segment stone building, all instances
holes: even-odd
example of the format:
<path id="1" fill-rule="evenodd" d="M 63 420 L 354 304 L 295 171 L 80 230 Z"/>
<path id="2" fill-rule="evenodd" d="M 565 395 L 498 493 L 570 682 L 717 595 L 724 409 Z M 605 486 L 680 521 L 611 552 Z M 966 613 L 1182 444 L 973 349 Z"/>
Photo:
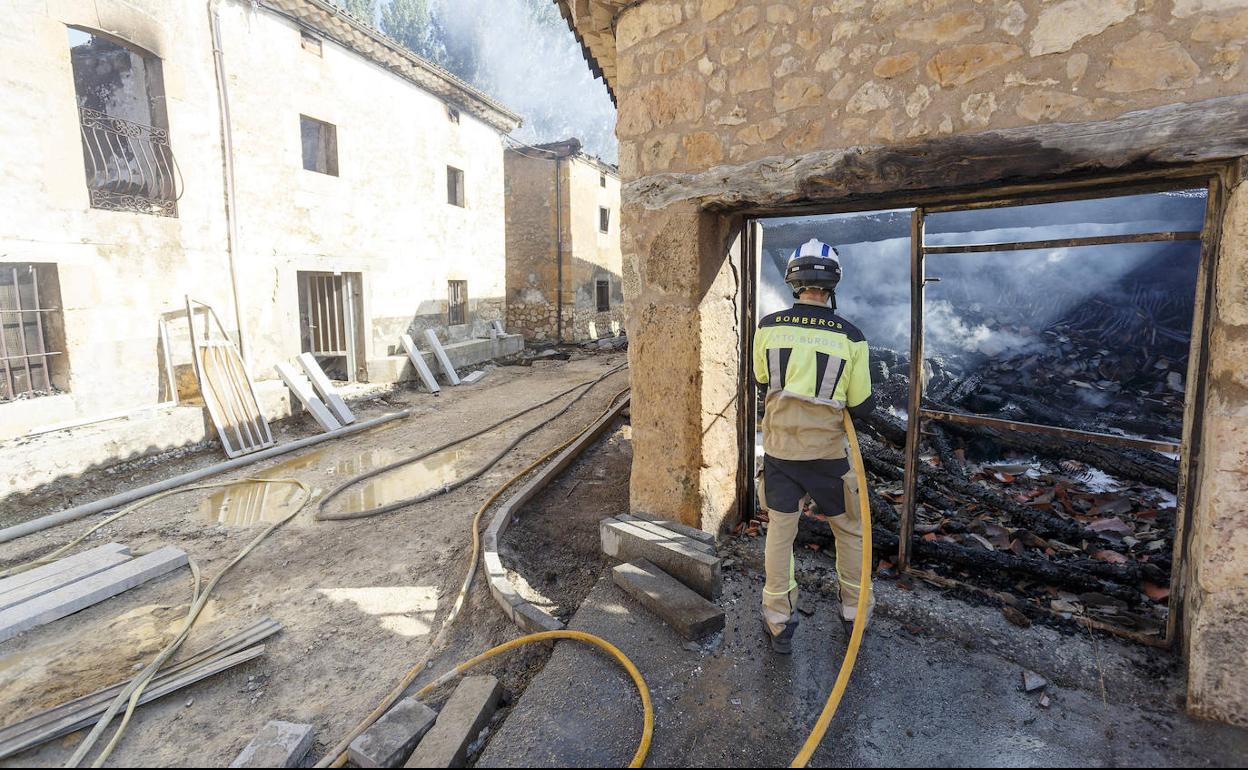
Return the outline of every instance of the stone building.
<path id="1" fill-rule="evenodd" d="M 576 342 L 621 331 L 623 306 L 619 204 L 620 192 L 618 169 L 582 152 L 580 141 L 573 139 L 564 142 L 508 149 L 505 157 L 507 228 L 507 327 L 531 340 Z"/>
<path id="2" fill-rule="evenodd" d="M 288 396 L 272 367 L 307 350 L 340 378 L 377 383 L 408 376 L 399 335 L 435 327 L 443 340 L 465 347 L 464 360 L 489 358 L 488 322 L 504 316 L 504 135 L 520 124 L 519 116 L 324 0 L 231 0 L 194 4 L 141 0 L 72 0 L 52 4 L 19 0 L 10 4 L 0 42 L 0 92 L 7 107 L 0 129 L 0 184 L 6 209 L 0 219 L 0 308 L 6 346 L 0 353 L 0 441 L 56 424 L 139 410 L 122 435 L 63 450 L 2 452 L 5 485 L 45 480 L 81 461 L 89 465 L 205 438 L 201 408 L 173 407 L 168 362 L 193 390 L 183 296 L 208 303 L 242 346 L 269 418 L 285 415 Z M 166 357 L 159 324 L 165 321 L 172 341 Z"/>
<path id="3" fill-rule="evenodd" d="M 1190 711 L 1201 716 L 1248 724 L 1248 422 L 1248 186 L 1241 183 L 1242 159 L 1248 152 L 1248 72 L 1241 57 L 1248 38 L 1248 3 L 1244 0 L 831 0 L 559 0 L 562 12 L 617 100 L 623 204 L 625 294 L 633 381 L 631 507 L 714 530 L 735 519 L 748 486 L 747 379 L 742 354 L 751 320 L 747 312 L 753 219 L 766 215 L 966 204 L 1183 185 L 1209 188 L 1195 346 L 1189 370 L 1176 561 L 1184 566 L 1171 599 L 1187 658 Z"/>

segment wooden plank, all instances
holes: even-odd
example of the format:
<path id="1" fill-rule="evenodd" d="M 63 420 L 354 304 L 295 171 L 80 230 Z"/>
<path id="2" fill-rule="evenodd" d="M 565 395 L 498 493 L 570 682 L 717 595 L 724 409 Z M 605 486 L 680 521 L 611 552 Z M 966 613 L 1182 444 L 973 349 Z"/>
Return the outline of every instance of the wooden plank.
<path id="1" fill-rule="evenodd" d="M 28 630 L 58 620 L 188 564 L 186 553 L 169 545 L 152 552 L 0 612 L 0 642 Z"/>
<path id="2" fill-rule="evenodd" d="M 264 654 L 265 645 L 257 645 L 217 660 L 205 663 L 159 683 L 154 682 L 145 689 L 139 700 L 139 705 L 145 704 L 240 664 L 254 659 Z M 109 699 L 81 714 L 73 714 L 36 732 L 30 733 L 0 745 L 0 760 L 22 751 L 95 724 L 108 707 Z"/>
<path id="3" fill-rule="evenodd" d="M 1076 441 L 1089 441 L 1104 444 L 1170 453 L 1182 452 L 1182 446 L 1174 442 L 1148 439 L 1015 421 L 978 415 L 964 414 L 923 408 L 919 411 L 923 418 L 973 425 L 978 425 L 1016 431 L 1043 434 Z"/>
<path id="4" fill-rule="evenodd" d="M 128 553 L 109 552 L 94 555 L 93 558 L 82 560 L 58 572 L 0 594 L 0 611 L 51 592 L 131 560 Z"/>
<path id="5" fill-rule="evenodd" d="M 128 547 L 118 543 L 109 543 L 9 577 L 0 581 L 0 595 L 12 590 L 43 579 L 84 561 L 92 559 L 104 554 L 117 553 L 129 556 L 130 552 Z"/>
<path id="6" fill-rule="evenodd" d="M 460 385 L 460 380 L 446 352 L 437 336 L 435 330 L 431 329 L 426 329 L 424 335 L 443 371 L 451 385 Z"/>
<path id="7" fill-rule="evenodd" d="M 313 390 L 312 385 L 302 377 L 288 363 L 280 362 L 275 365 L 276 370 L 283 381 L 323 429 L 330 431 L 338 429 L 341 425 Z"/>
<path id="8" fill-rule="evenodd" d="M 355 417 L 343 400 L 337 393 L 333 385 L 311 353 L 302 353 L 298 358 L 300 364 L 307 375 L 316 391 L 329 409 L 343 426 L 355 422 Z"/>
<path id="9" fill-rule="evenodd" d="M 0 745 L 7 744 L 24 736 L 35 734 L 50 725 L 62 722 L 68 718 L 70 723 L 91 713 L 102 714 L 110 701 L 131 681 L 126 679 L 117 683 L 43 711 L 0 730 Z M 205 663 L 224 658 L 258 644 L 283 629 L 281 624 L 269 617 L 250 627 L 219 641 L 211 646 L 185 659 L 160 670 L 150 686 L 160 686 Z"/>
<path id="10" fill-rule="evenodd" d="M 426 388 L 432 393 L 440 392 L 440 386 L 409 334 L 402 334 L 401 341 L 409 358 Z"/>

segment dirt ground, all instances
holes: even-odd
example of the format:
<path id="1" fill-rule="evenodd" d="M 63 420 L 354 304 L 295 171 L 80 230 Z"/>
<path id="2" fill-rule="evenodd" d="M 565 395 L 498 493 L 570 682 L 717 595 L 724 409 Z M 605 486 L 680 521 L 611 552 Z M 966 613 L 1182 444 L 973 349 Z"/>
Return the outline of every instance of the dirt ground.
<path id="1" fill-rule="evenodd" d="M 379 517 L 344 522 L 314 522 L 308 509 L 280 529 L 223 580 L 184 649 L 188 655 L 267 616 L 284 624 L 262 657 L 141 708 L 108 766 L 225 766 L 268 719 L 313 723 L 318 758 L 380 700 L 400 675 L 424 653 L 453 600 L 467 568 L 469 521 L 484 497 L 551 446 L 566 440 L 592 421 L 628 380 L 624 370 L 597 386 L 563 418 L 528 438 L 482 478 L 441 497 Z M 0 645 L 0 722 L 6 724 L 124 678 L 174 636 L 190 596 L 190 571 L 183 569 Z M 624 354 L 575 355 L 571 361 L 495 368 L 476 386 L 445 389 L 440 397 L 405 390 L 354 407 L 361 420 L 406 406 L 415 414 L 390 425 L 242 469 L 214 480 L 239 481 L 247 476 L 296 477 L 312 487 L 316 496 L 362 470 L 445 442 L 624 363 Z M 210 578 L 278 512 L 289 511 L 297 496 L 280 485 L 245 484 L 225 492 L 194 492 L 160 500 L 103 529 L 84 546 L 120 541 L 139 554 L 170 544 L 184 549 Z M 417 469 L 344 496 L 330 507 L 370 506 L 425 490 L 477 466 L 507 440 L 557 411 L 565 398 Z M 478 579 L 463 613 L 419 684 L 464 658 L 517 635 Z M 214 452 L 132 464 L 124 472 L 100 473 L 63 485 L 66 498 L 82 502 L 221 460 Z M 39 556 L 85 530 L 92 520 L 63 526 L 0 546 L 0 566 Z M 572 468 L 547 496 L 565 494 L 568 510 L 589 510 L 589 499 L 604 499 L 590 458 Z M 543 664 L 550 650 L 537 647 L 516 653 L 489 669 L 502 678 L 510 700 Z M 63 763 L 84 732 L 8 759 L 3 766 L 47 766 Z M 613 449 L 609 484 L 627 490 L 627 457 Z M 278 443 L 315 432 L 309 425 L 285 425 Z M 565 600 L 572 601 L 580 587 L 572 584 Z M 538 500 L 537 511 L 558 512 Z"/>
<path id="2" fill-rule="evenodd" d="M 632 460 L 631 426 L 622 422 L 592 446 L 570 467 L 524 507 L 516 521 L 510 525 L 500 549 L 500 557 L 507 568 L 516 572 L 523 581 L 519 588 L 526 597 L 566 623 L 601 576 L 614 563 L 600 550 L 599 521 L 627 511 L 629 478 Z"/>

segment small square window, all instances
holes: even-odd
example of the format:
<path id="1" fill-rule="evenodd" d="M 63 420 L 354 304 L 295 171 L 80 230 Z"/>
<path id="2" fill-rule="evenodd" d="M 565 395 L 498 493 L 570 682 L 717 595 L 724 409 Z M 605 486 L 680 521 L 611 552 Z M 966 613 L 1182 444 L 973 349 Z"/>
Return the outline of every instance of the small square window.
<path id="1" fill-rule="evenodd" d="M 605 207 L 599 207 L 599 226 L 600 232 L 605 233 L 609 232 L 610 213 L 610 209 Z"/>
<path id="2" fill-rule="evenodd" d="M 301 44 L 304 49 L 318 56 L 323 56 L 323 44 L 321 38 L 307 31 L 301 31 Z"/>
<path id="3" fill-rule="evenodd" d="M 447 203 L 461 207 L 465 207 L 464 172 L 460 169 L 447 165 Z"/>
<path id="4" fill-rule="evenodd" d="M 598 280 L 596 283 L 597 312 L 608 312 L 611 307 L 611 301 L 610 282 L 607 280 Z"/>
<path id="5" fill-rule="evenodd" d="M 339 175 L 337 152 L 336 127 L 332 124 L 300 115 L 302 147 L 303 167 L 307 170 L 334 176 Z"/>
<path id="6" fill-rule="evenodd" d="M 467 323 L 467 281 L 461 280 L 450 280 L 448 284 L 449 299 L 448 304 L 448 325 L 462 325 Z"/>
<path id="7" fill-rule="evenodd" d="M 455 124 L 460 124 L 460 111 L 461 110 L 447 103 L 446 108 L 447 117 L 449 121 Z"/>

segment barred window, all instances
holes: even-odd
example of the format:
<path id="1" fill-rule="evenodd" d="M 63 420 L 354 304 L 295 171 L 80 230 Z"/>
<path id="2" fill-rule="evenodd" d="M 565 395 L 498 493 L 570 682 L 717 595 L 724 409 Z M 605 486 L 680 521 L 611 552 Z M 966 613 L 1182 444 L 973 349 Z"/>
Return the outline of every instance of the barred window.
<path id="1" fill-rule="evenodd" d="M 605 233 L 609 232 L 610 209 L 605 207 L 599 207 L 599 226 L 600 232 Z"/>
<path id="2" fill-rule="evenodd" d="M 57 267 L 52 264 L 0 263 L 0 402 L 54 394 L 64 390 L 64 375 L 63 328 Z"/>
<path id="3" fill-rule="evenodd" d="M 467 281 L 461 280 L 452 280 L 448 282 L 449 291 L 448 314 L 448 326 L 467 324 L 467 306 L 468 302 L 467 291 Z"/>

